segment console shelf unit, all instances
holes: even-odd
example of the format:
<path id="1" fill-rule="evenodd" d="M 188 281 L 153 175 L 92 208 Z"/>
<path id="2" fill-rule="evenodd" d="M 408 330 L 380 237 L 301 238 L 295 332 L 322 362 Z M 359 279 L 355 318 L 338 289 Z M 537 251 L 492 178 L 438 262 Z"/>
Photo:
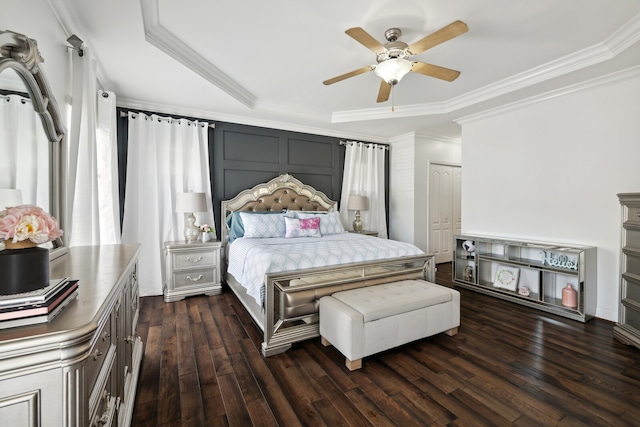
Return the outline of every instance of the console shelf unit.
<path id="1" fill-rule="evenodd" d="M 458 286 L 479 292 L 575 320 L 585 322 L 594 317 L 596 305 L 596 260 L 597 248 L 544 242 L 511 240 L 495 237 L 463 234 L 454 236 L 454 255 L 452 273 L 454 283 Z M 498 269 L 508 270 L 518 274 L 513 290 L 494 286 Z M 567 284 L 571 284 L 576 293 L 577 307 L 569 307 L 562 305 L 562 293 Z M 468 241 L 474 242 L 475 250 L 468 253 L 463 244 Z M 523 295 L 518 291 L 524 287 L 529 289 L 529 295 Z"/>

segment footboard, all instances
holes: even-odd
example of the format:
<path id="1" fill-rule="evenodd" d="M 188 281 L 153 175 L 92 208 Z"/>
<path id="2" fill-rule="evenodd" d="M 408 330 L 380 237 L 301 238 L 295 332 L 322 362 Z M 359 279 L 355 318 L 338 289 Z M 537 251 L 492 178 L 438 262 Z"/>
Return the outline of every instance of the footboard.
<path id="1" fill-rule="evenodd" d="M 411 279 L 423 279 L 435 283 L 435 256 L 426 254 L 416 256 L 349 264 L 276 273 L 267 273 L 265 277 L 265 303 L 263 328 L 264 338 L 262 345 L 262 354 L 266 357 L 286 351 L 295 342 L 319 336 L 318 309 L 318 301 L 322 296 L 329 295 L 341 290 Z"/>

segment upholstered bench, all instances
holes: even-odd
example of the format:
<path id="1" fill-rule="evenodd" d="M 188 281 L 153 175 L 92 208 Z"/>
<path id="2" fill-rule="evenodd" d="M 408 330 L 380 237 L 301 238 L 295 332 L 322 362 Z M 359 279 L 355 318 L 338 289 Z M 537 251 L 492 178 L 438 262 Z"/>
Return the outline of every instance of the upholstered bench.
<path id="1" fill-rule="evenodd" d="M 320 333 L 323 346 L 334 345 L 346 358 L 346 365 L 349 370 L 362 368 L 362 358 L 389 349 L 443 332 L 450 336 L 455 335 L 460 324 L 460 293 L 453 289 L 422 280 L 404 280 L 396 282 L 342 291 L 321 298 L 319 303 Z"/>

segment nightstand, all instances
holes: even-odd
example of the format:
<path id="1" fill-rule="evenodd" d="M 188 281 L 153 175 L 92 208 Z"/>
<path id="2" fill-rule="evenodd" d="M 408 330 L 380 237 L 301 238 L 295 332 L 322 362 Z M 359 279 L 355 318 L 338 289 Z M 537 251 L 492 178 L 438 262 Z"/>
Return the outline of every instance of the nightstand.
<path id="1" fill-rule="evenodd" d="M 213 295 L 220 294 L 222 290 L 220 266 L 221 266 L 221 241 L 215 241 L 190 243 L 182 242 L 165 242 L 165 268 L 164 291 L 164 302 L 171 302 L 183 299 L 187 296 L 200 294 Z"/>
<path id="2" fill-rule="evenodd" d="M 359 232 L 353 230 L 349 230 L 349 233 L 361 234 L 368 235 L 376 237 L 378 236 L 378 232 L 377 231 L 367 230 L 363 230 Z"/>

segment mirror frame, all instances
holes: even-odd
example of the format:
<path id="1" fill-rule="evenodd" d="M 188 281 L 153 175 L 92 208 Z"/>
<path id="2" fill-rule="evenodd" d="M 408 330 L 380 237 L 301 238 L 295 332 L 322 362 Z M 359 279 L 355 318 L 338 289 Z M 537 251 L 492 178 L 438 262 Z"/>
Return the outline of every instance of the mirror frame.
<path id="1" fill-rule="evenodd" d="M 6 69 L 11 69 L 15 71 L 27 87 L 35 111 L 40 117 L 47 137 L 50 142 L 50 180 L 49 184 L 50 192 L 50 214 L 58 220 L 61 229 L 66 230 L 66 194 L 63 176 L 66 176 L 66 131 L 62 123 L 62 117 L 57 103 L 52 93 L 45 75 L 39 64 L 44 61 L 39 51 L 36 40 L 31 39 L 24 35 L 6 30 L 8 31 L 0 31 L 0 73 Z M 52 241 L 53 246 L 51 250 L 50 259 L 55 259 L 67 252 L 64 239 L 59 238 Z"/>

